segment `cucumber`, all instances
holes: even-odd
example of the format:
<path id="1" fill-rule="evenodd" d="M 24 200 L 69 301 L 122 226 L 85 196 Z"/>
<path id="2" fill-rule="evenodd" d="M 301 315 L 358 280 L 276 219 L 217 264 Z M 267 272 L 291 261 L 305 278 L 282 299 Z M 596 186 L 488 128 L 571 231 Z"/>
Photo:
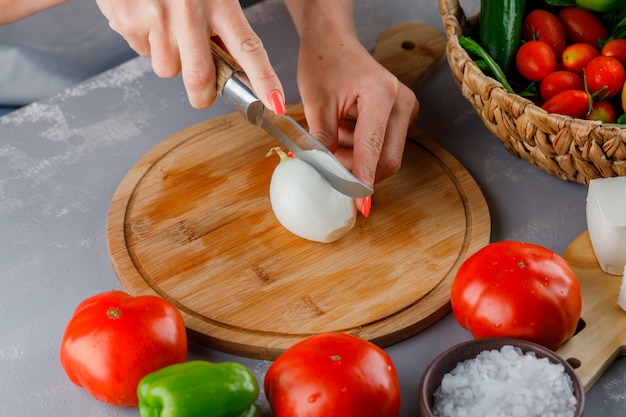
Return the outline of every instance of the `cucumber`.
<path id="1" fill-rule="evenodd" d="M 526 0 L 481 0 L 481 6 L 479 20 L 479 33 L 478 39 L 479 43 L 496 62 L 507 76 L 511 74 L 514 68 L 515 62 L 515 55 L 521 43 L 522 33 L 522 26 L 525 10 Z"/>

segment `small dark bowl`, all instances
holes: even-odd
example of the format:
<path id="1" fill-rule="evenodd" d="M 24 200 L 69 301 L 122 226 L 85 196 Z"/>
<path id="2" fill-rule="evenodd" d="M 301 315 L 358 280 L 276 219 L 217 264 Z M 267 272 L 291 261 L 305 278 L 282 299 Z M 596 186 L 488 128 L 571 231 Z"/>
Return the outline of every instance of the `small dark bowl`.
<path id="1" fill-rule="evenodd" d="M 485 338 L 469 340 L 453 346 L 436 357 L 424 371 L 418 388 L 420 417 L 433 417 L 433 394 L 440 385 L 444 375 L 450 372 L 460 362 L 475 358 L 482 351 L 500 348 L 505 345 L 510 345 L 520 348 L 524 353 L 532 351 L 539 358 L 547 357 L 552 363 L 561 364 L 572 380 L 573 384 L 574 394 L 577 400 L 577 406 L 573 417 L 583 417 L 585 394 L 582 382 L 571 366 L 567 362 L 552 351 L 538 344 L 520 339 L 508 338 Z"/>

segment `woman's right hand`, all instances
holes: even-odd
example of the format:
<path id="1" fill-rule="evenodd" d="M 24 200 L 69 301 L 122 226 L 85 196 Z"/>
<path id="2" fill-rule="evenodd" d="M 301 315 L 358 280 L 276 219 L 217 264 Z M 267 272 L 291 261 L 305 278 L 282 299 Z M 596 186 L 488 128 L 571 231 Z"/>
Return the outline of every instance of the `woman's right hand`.
<path id="1" fill-rule="evenodd" d="M 108 21 L 111 28 L 123 36 L 131 47 L 141 56 L 151 57 L 153 70 L 159 77 L 170 78 L 181 72 L 190 103 L 194 108 L 205 108 L 211 106 L 216 97 L 216 71 L 211 50 L 210 38 L 218 36 L 225 47 L 246 73 L 254 90 L 264 104 L 279 114 L 285 113 L 283 88 L 271 64 L 261 41 L 249 24 L 237 0 L 95 0 Z"/>

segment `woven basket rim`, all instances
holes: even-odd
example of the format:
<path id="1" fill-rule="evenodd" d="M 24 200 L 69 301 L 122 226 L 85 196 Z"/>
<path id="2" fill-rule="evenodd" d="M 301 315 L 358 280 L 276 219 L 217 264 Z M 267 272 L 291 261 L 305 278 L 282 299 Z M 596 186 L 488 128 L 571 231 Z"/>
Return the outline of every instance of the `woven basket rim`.
<path id="1" fill-rule="evenodd" d="M 459 37 L 470 32 L 471 21 L 476 21 L 477 15 L 468 19 L 458 0 L 438 0 L 440 12 L 447 40 L 447 57 L 453 76 L 465 99 L 468 100 L 483 122 L 505 145 L 510 152 L 537 167 L 561 179 L 587 184 L 590 179 L 608 176 L 626 175 L 626 129 L 613 125 L 606 125 L 599 121 L 579 119 L 557 114 L 549 114 L 539 106 L 530 100 L 517 94 L 507 92 L 501 83 L 483 72 L 459 43 Z"/>

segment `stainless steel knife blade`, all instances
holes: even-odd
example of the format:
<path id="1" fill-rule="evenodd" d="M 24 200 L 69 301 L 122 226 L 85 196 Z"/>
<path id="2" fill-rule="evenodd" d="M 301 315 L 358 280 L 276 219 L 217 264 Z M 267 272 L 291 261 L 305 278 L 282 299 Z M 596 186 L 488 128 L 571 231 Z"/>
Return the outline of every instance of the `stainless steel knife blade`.
<path id="1" fill-rule="evenodd" d="M 262 128 L 271 135 L 282 145 L 297 157 L 310 164 L 338 191 L 351 197 L 358 198 L 367 197 L 373 193 L 373 189 L 362 182 L 343 166 L 330 151 L 289 115 L 278 115 L 265 107 L 245 81 L 245 75 L 239 66 L 220 46 L 213 42 L 213 52 L 218 72 L 218 92 L 241 113 L 248 122 Z"/>

